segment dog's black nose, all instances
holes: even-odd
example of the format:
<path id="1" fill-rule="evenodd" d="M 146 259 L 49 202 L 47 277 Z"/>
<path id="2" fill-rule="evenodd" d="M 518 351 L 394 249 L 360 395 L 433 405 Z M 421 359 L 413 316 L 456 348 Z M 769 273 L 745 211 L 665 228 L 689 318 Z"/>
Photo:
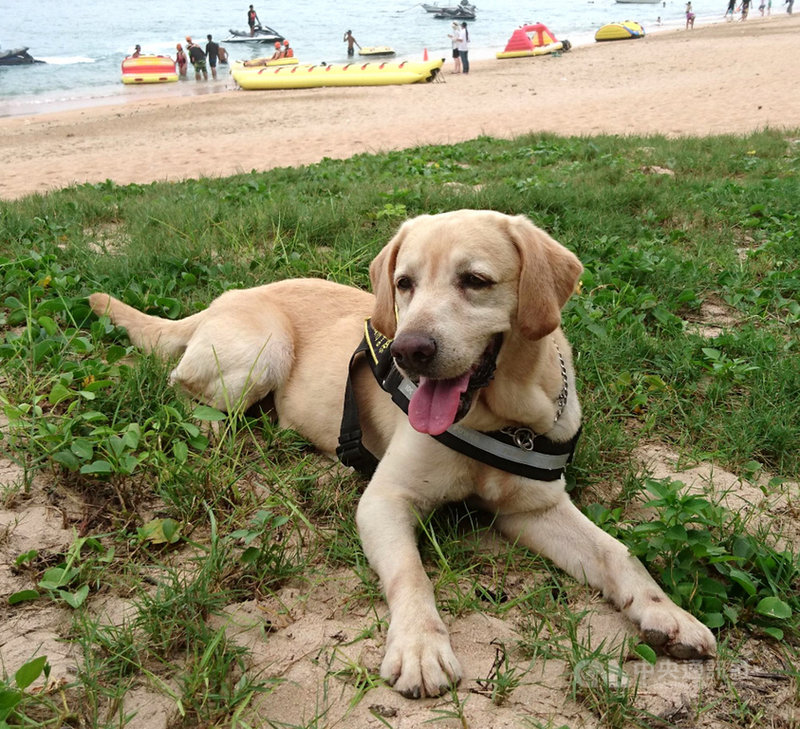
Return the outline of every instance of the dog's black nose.
<path id="1" fill-rule="evenodd" d="M 399 335 L 393 342 L 390 348 L 393 357 L 398 366 L 414 373 L 421 371 L 431 363 L 437 351 L 436 341 L 429 336 L 412 332 Z"/>

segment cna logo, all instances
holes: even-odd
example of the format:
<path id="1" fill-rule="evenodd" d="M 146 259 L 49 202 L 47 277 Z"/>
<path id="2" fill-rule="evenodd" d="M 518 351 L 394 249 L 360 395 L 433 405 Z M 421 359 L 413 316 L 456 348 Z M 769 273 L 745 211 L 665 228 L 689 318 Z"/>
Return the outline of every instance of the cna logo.
<path id="1" fill-rule="evenodd" d="M 702 677 L 719 679 L 723 675 L 734 679 L 754 675 L 752 667 L 744 663 L 738 663 L 723 668 L 711 662 L 700 660 L 679 661 L 662 657 L 655 665 L 644 661 L 631 660 L 625 662 L 624 666 L 616 660 L 604 660 L 594 657 L 583 659 L 575 664 L 572 671 L 572 686 L 587 688 L 609 688 L 619 690 L 645 685 L 649 682 L 682 682 L 695 681 Z"/>
<path id="2" fill-rule="evenodd" d="M 627 688 L 634 679 L 628 675 L 618 662 L 614 661 L 605 662 L 594 658 L 587 658 L 576 663 L 573 669 L 573 684 L 582 687 L 590 687 L 605 686 L 616 689 Z"/>

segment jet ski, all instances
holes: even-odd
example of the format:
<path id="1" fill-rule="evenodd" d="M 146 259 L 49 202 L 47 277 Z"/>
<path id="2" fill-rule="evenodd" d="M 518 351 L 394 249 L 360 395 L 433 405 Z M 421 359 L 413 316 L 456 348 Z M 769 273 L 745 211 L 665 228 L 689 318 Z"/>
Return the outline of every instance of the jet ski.
<path id="1" fill-rule="evenodd" d="M 268 26 L 256 25 L 254 35 L 251 36 L 249 30 L 245 31 L 240 31 L 232 29 L 229 30 L 230 36 L 222 41 L 224 43 L 269 43 L 282 42 L 285 38 L 276 31 Z"/>
<path id="2" fill-rule="evenodd" d="M 45 63 L 34 58 L 28 53 L 28 47 L 15 48 L 17 49 L 0 50 L 0 66 L 27 65 L 37 63 Z"/>

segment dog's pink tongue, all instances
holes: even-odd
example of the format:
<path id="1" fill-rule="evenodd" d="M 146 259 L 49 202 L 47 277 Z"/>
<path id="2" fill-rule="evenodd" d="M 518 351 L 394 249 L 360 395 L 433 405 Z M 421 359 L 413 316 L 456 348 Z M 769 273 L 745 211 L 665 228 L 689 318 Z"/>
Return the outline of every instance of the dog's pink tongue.
<path id="1" fill-rule="evenodd" d="M 461 394 L 466 391 L 469 383 L 470 375 L 468 373 L 460 377 L 444 380 L 432 380 L 421 376 L 418 388 L 412 396 L 409 406 L 408 414 L 410 423 L 415 430 L 432 435 L 438 435 L 444 432 L 453 424 L 458 410 Z"/>

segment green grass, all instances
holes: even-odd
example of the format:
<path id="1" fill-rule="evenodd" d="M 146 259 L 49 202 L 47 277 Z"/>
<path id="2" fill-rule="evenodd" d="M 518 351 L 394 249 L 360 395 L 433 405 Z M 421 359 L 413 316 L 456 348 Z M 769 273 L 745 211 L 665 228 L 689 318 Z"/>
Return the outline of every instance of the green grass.
<path id="1" fill-rule="evenodd" d="M 143 683 L 172 702 L 176 726 L 247 726 L 258 700 L 276 688 L 276 679 L 253 668 L 248 651 L 211 620 L 227 603 L 260 598 L 278 599 L 285 587 L 310 594 L 332 572 L 353 574 L 355 587 L 346 604 L 367 614 L 359 641 L 385 630 L 379 589 L 360 551 L 353 513 L 364 481 L 327 464 L 293 433 L 278 430 L 263 413 L 235 419 L 188 401 L 167 386 L 168 365 L 135 354 L 124 333 L 91 315 L 85 296 L 101 289 L 160 316 L 179 317 L 200 310 L 222 291 L 297 276 L 316 276 L 367 288 L 369 262 L 406 217 L 469 207 L 526 215 L 579 255 L 586 268 L 581 288 L 564 309 L 564 327 L 573 344 L 586 423 L 568 485 L 592 517 L 637 553 L 669 593 L 718 631 L 721 664 L 735 663 L 750 640 L 781 653 L 781 670 L 799 700 L 800 564 L 794 543 L 780 543 L 768 524 L 755 529 L 747 514 L 728 513 L 711 495 L 686 495 L 680 485 L 647 480 L 631 454 L 640 443 L 662 443 L 690 462 L 709 461 L 775 492 L 800 475 L 800 372 L 799 361 L 800 146 L 797 136 L 770 131 L 747 136 L 694 139 L 529 136 L 512 140 L 481 138 L 453 147 L 428 147 L 220 179 L 122 186 L 107 181 L 0 204 L 0 401 L 8 424 L 0 431 L 2 456 L 20 466 L 21 479 L 0 489 L 0 503 L 12 508 L 36 496 L 35 476 L 43 473 L 55 492 L 77 494 L 88 506 L 67 551 L 12 555 L 25 584 L 0 616 L 55 603 L 75 613 L 69 640 L 80 648 L 80 666 L 62 695 L 31 690 L 29 678 L 44 676 L 45 664 L 0 665 L 0 725 L 121 727 L 131 717 L 125 694 Z M 482 612 L 513 622 L 521 636 L 518 645 L 497 644 L 497 662 L 478 692 L 507 708 L 537 661 L 561 660 L 568 676 L 581 660 L 614 667 L 626 656 L 582 643 L 574 628 L 583 616 L 572 607 L 584 590 L 513 546 L 481 550 L 490 518 L 456 507 L 421 524 L 422 550 L 443 609 L 450 617 Z M 571 696 L 607 727 L 646 722 L 635 685 L 572 681 Z M 381 683 L 370 666 L 342 656 L 326 672 L 323 704 L 345 684 L 363 701 Z M 737 716 L 751 722 L 771 705 L 741 697 L 741 687 L 721 680 L 714 698 L 695 708 L 696 716 Z M 465 723 L 475 698 L 461 689 L 429 719 Z M 120 624 L 105 624 L 92 609 L 108 593 L 128 601 L 131 617 Z M 720 334 L 710 339 L 692 327 L 712 304 L 729 316 Z M 649 523 L 625 518 L 631 502 L 650 500 Z M 325 708 L 303 726 L 326 726 Z M 797 518 L 796 493 L 785 508 Z M 675 175 L 650 173 L 657 166 Z"/>

